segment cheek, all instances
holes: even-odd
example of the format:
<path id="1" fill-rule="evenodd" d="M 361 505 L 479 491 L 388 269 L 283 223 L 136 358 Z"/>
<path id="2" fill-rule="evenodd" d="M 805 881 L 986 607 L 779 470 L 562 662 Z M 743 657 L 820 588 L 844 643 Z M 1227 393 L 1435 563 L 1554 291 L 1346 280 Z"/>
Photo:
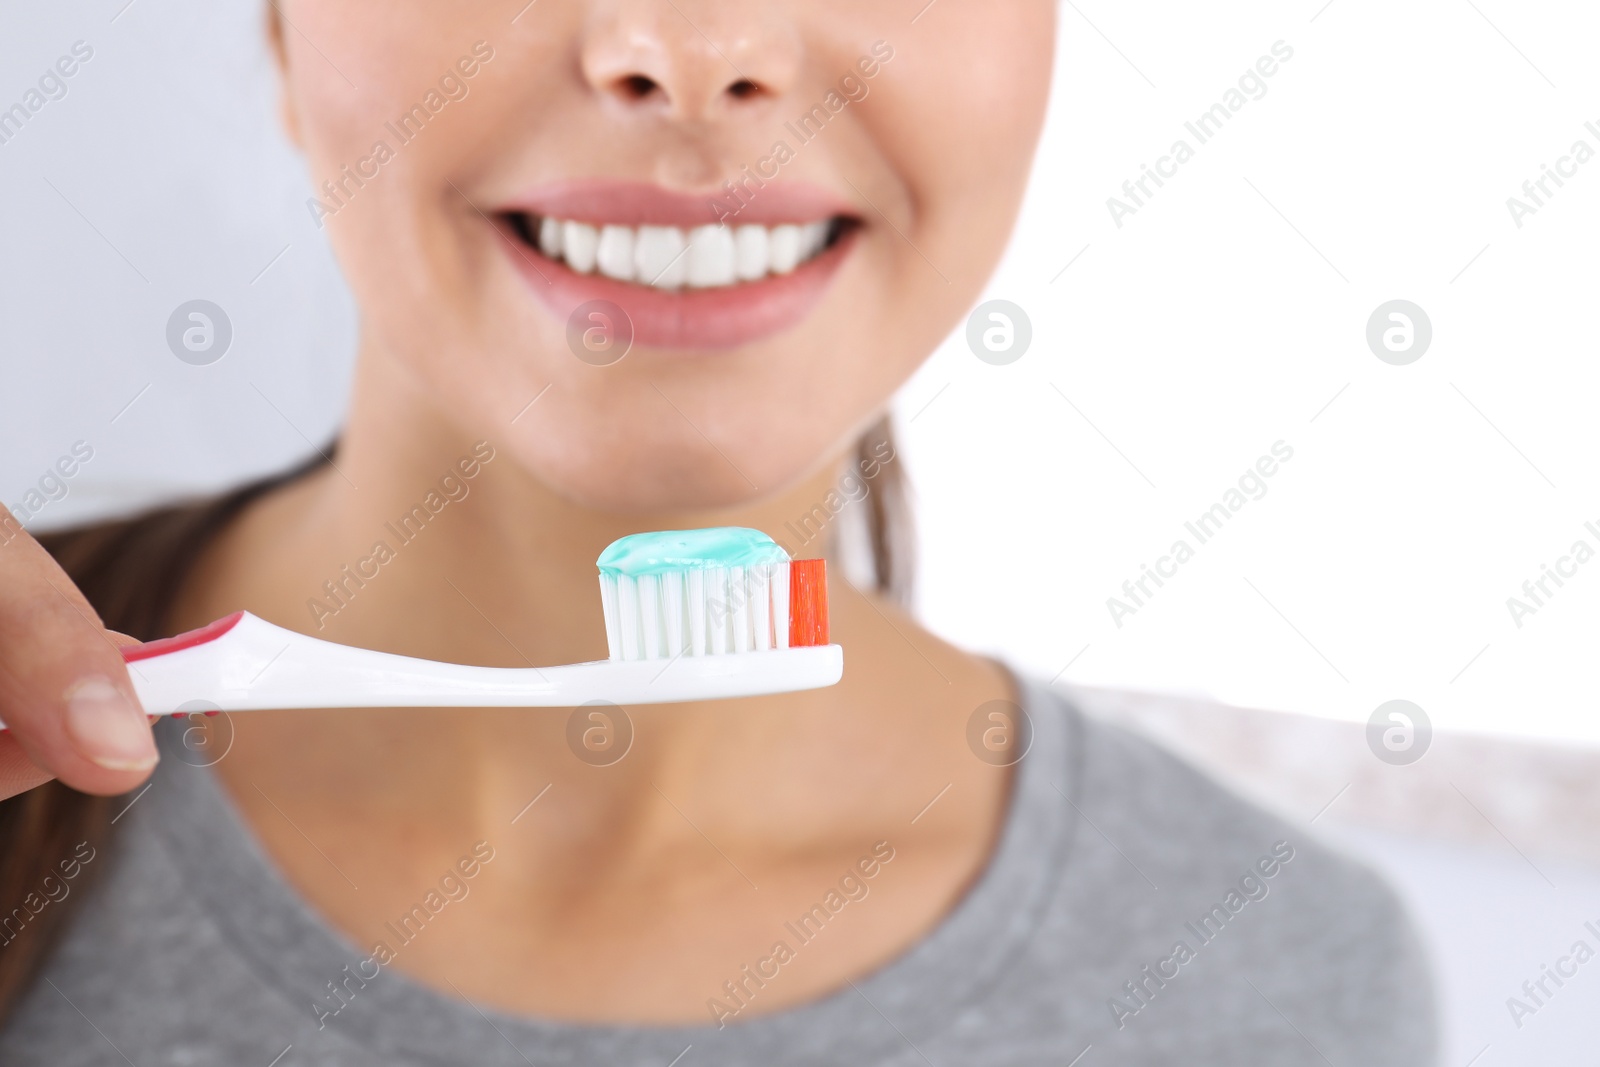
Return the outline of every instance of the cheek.
<path id="1" fill-rule="evenodd" d="M 1056 0 L 1010 0 L 992 5 L 939 5 L 917 24 L 915 35 L 881 33 L 896 50 L 872 81 L 872 92 L 860 108 L 867 139 L 886 184 L 866 192 L 894 227 L 879 224 L 873 266 L 885 298 L 877 328 L 893 334 L 884 351 L 905 356 L 893 370 L 895 388 L 955 328 L 981 292 L 1006 245 L 1020 204 L 1049 96 Z"/>
<path id="2" fill-rule="evenodd" d="M 1026 180 L 1048 100 L 1053 53 L 1055 0 L 1011 0 L 999 5 L 950 5 L 933 33 L 903 40 L 876 80 L 881 83 L 870 102 L 874 137 L 906 184 L 918 227 L 937 230 L 936 238 L 951 242 L 947 260 L 953 270 L 962 271 L 960 259 L 977 254 L 984 276 L 1008 236 Z M 950 275 L 945 262 L 935 261 L 941 272 Z M 917 27 L 923 31 L 934 12 Z"/>
<path id="3" fill-rule="evenodd" d="M 540 72 L 565 70 L 553 54 L 568 37 L 554 30 L 533 49 L 520 42 L 512 51 L 503 24 L 475 25 L 473 12 L 421 0 L 400 0 L 376 16 L 372 0 L 333 0 L 292 6 L 288 16 L 305 34 L 286 29 L 288 95 L 320 213 L 307 204 L 308 215 L 319 219 L 362 311 L 363 348 L 379 348 L 454 410 L 502 422 L 551 378 L 550 369 L 531 365 L 529 351 L 550 351 L 565 341 L 562 325 L 532 311 L 518 280 L 503 269 L 499 242 L 462 189 L 471 187 L 474 169 L 503 163 L 491 147 L 499 130 L 515 129 L 527 100 L 560 101 L 564 90 Z M 457 66 L 480 42 L 493 50 L 491 59 L 474 59 L 476 73 L 465 78 Z M 454 76 L 466 90 L 464 98 L 449 100 L 439 83 Z M 508 413 L 498 409 L 518 397 Z"/>

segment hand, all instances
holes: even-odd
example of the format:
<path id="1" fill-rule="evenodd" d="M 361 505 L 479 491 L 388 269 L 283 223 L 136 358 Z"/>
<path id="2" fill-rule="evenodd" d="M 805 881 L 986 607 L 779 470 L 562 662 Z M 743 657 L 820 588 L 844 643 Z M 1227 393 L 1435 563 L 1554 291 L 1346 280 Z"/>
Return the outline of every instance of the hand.
<path id="1" fill-rule="evenodd" d="M 54 777 L 81 791 L 109 796 L 131 790 L 146 778 L 158 759 L 148 719 L 139 705 L 118 648 L 140 642 L 105 628 L 97 614 L 54 559 L 0 505 L 0 719 L 10 731 L 0 735 L 0 799 L 28 790 Z"/>

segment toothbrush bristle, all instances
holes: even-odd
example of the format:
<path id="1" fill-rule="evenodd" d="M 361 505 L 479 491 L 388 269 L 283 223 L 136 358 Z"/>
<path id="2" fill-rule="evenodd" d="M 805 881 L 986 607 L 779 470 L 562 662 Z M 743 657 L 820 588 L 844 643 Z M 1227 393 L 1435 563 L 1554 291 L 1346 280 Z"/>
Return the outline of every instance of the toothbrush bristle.
<path id="1" fill-rule="evenodd" d="M 730 567 L 713 567 L 635 576 L 601 574 L 600 581 L 610 658 L 616 660 L 669 659 L 682 655 L 701 656 L 773 650 L 789 647 L 789 562 Z"/>
<path id="2" fill-rule="evenodd" d="M 790 565 L 790 622 L 789 645 L 795 647 L 828 645 L 829 641 L 826 575 L 826 563 L 824 559 L 793 560 Z"/>
<path id="3" fill-rule="evenodd" d="M 610 660 L 634 661 L 778 651 L 793 647 L 826 646 L 829 640 L 826 592 L 826 565 L 822 559 L 792 560 L 784 549 L 760 530 L 729 527 L 711 529 L 632 534 L 611 543 L 597 561 Z"/>
<path id="4" fill-rule="evenodd" d="M 829 642 L 825 560 L 815 559 L 741 567 L 709 568 L 633 577 L 601 574 L 600 579 L 610 658 L 616 660 L 669 659 L 682 655 L 703 656 L 825 645 Z"/>

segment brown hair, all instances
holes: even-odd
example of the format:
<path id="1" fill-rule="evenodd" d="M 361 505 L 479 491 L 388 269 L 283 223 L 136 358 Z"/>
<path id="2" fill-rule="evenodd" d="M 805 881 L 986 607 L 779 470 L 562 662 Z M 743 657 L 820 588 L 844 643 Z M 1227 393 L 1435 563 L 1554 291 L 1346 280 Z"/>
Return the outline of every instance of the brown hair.
<path id="1" fill-rule="evenodd" d="M 909 606 L 912 597 L 915 566 L 915 533 L 910 498 L 910 484 L 897 448 L 891 416 L 885 415 L 860 437 L 854 450 L 858 470 L 878 469 L 866 502 L 865 526 L 873 569 L 872 586 L 876 592 L 903 606 Z"/>
<path id="2" fill-rule="evenodd" d="M 326 464 L 335 449 L 331 446 L 305 464 L 209 500 L 160 508 L 135 517 L 42 535 L 37 539 L 55 558 L 110 628 L 146 641 L 169 635 L 168 614 L 195 561 L 220 532 L 254 501 Z M 53 781 L 0 803 L 0 919 L 10 914 L 80 842 L 87 841 L 99 851 L 108 845 L 113 815 L 126 801 L 87 795 Z M 877 592 L 903 602 L 909 598 L 912 574 L 910 517 L 904 472 L 895 451 L 892 427 L 886 416 L 861 437 L 853 454 L 863 470 L 872 459 L 880 463 L 867 503 L 866 523 Z M 81 892 L 31 917 L 11 941 L 0 944 L 0 1025 L 32 981 L 64 927 Z"/>

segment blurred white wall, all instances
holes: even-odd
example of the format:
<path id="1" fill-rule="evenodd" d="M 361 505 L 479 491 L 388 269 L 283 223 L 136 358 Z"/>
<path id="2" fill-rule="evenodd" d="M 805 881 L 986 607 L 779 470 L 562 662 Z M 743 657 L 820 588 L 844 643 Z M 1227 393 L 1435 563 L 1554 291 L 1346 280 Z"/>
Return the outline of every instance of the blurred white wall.
<path id="1" fill-rule="evenodd" d="M 955 336 L 903 393 L 911 471 L 920 489 L 925 559 L 923 611 L 932 624 L 964 644 L 1000 651 L 1048 677 L 1212 695 L 1228 702 L 1362 720 L 1389 698 L 1414 700 L 1440 726 L 1600 741 L 1595 648 L 1600 642 L 1600 556 L 1516 627 L 1505 602 L 1581 538 L 1600 553 L 1600 497 L 1594 415 L 1600 372 L 1593 306 L 1600 283 L 1600 157 L 1588 163 L 1517 229 L 1505 201 L 1582 139 L 1600 153 L 1600 70 L 1592 60 L 1600 8 L 1574 0 L 1134 4 L 1064 4 L 1056 96 L 1023 222 L 988 296 L 1021 304 L 1033 322 L 1032 348 L 1015 364 L 988 366 Z M 1295 452 L 1252 500 L 1171 579 L 1118 628 L 1106 605 L 1280 439 Z M 1381 363 L 1364 340 L 1370 313 L 1396 297 L 1421 305 L 1433 323 L 1432 346 L 1410 366 Z M 1185 129 L 1281 39 L 1294 53 L 1217 135 L 1201 146 Z M 1196 154 L 1118 229 L 1105 203 L 1183 136 Z"/>
<path id="2" fill-rule="evenodd" d="M 327 440 L 341 416 L 355 339 L 353 309 L 329 250 L 305 210 L 307 180 L 298 158 L 277 131 L 273 75 L 262 37 L 264 3 L 246 0 L 199 4 L 150 0 L 0 8 L 0 111 L 20 101 L 77 41 L 93 53 L 65 83 L 67 95 L 46 104 L 0 147 L 0 396 L 0 500 L 16 506 L 76 441 L 84 441 L 94 455 L 67 483 L 67 496 L 46 506 L 28 525 L 47 527 L 196 490 L 217 488 L 290 463 Z M 176 360 L 166 344 L 166 321 L 177 306 L 198 298 L 224 307 L 233 327 L 232 345 L 220 362 L 196 367 Z"/>

